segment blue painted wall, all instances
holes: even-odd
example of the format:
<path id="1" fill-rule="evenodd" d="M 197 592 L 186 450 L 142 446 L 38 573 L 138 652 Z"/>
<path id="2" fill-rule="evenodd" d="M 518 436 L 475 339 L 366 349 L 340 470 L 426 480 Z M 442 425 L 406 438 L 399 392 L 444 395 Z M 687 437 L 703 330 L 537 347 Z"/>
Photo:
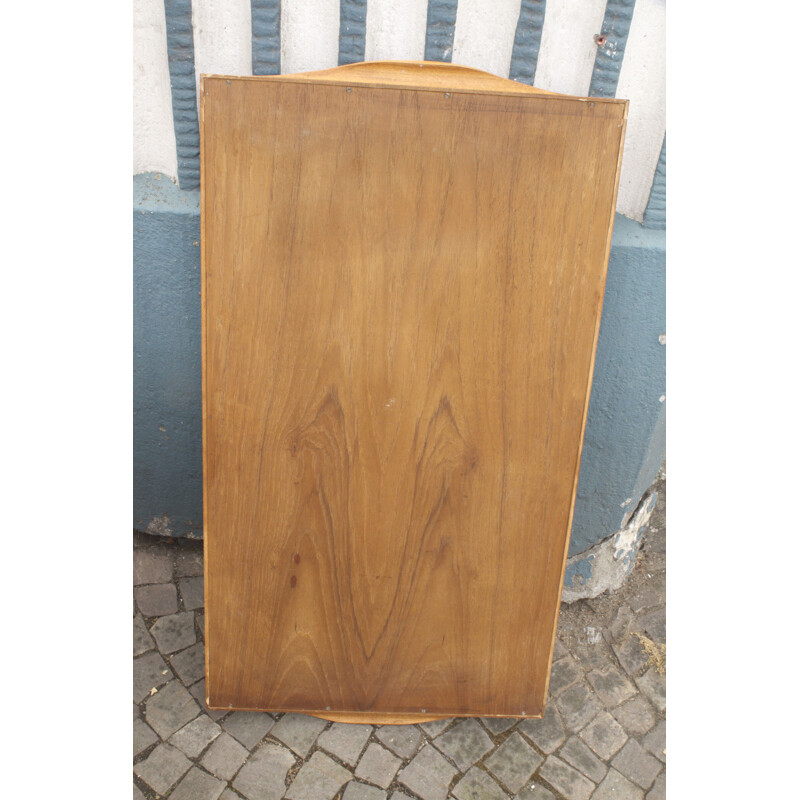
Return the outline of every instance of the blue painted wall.
<path id="1" fill-rule="evenodd" d="M 202 510 L 199 193 L 181 191 L 166 178 L 159 180 L 153 174 L 134 177 L 134 528 L 180 536 L 202 536 Z M 616 219 L 574 520 L 570 556 L 582 552 L 624 525 L 659 469 L 664 456 L 664 403 L 658 401 L 665 391 L 665 347 L 658 340 L 665 331 L 664 273 L 665 269 L 665 231 L 647 229 L 619 214 Z"/>

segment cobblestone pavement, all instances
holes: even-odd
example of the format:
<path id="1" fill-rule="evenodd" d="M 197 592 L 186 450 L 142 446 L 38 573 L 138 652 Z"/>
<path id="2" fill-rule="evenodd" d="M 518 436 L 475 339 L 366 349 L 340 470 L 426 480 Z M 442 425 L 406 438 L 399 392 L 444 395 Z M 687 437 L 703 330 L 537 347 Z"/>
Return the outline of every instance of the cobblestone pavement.
<path id="1" fill-rule="evenodd" d="M 624 586 L 614 594 L 562 606 L 547 708 L 543 720 L 451 719 L 410 726 L 379 726 L 332 723 L 301 715 L 211 711 L 204 704 L 202 544 L 134 534 L 134 679 L 133 683 L 134 799 L 168 797 L 172 800 L 430 800 L 661 800 L 665 795 L 665 480 L 663 473 L 658 482 L 659 500 L 634 571 Z"/>

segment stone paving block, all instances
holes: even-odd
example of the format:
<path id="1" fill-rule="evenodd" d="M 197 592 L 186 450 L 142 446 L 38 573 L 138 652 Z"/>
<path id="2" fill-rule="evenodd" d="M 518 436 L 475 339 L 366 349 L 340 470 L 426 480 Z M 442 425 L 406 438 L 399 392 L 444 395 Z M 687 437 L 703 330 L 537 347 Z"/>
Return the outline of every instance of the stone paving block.
<path id="1" fill-rule="evenodd" d="M 610 666 L 615 666 L 617 662 L 613 651 L 610 645 L 603 640 L 591 645 L 577 645 L 573 647 L 573 654 L 585 671 L 596 669 L 604 669 Z"/>
<path id="2" fill-rule="evenodd" d="M 133 800 L 146 800 L 145 796 L 138 787 L 134 783 L 133 788 Z"/>
<path id="3" fill-rule="evenodd" d="M 453 788 L 452 795 L 459 800 L 508 800 L 508 796 L 494 780 L 485 772 L 477 767 L 472 767 Z"/>
<path id="4" fill-rule="evenodd" d="M 251 751 L 264 736 L 275 727 L 275 719 L 267 713 L 261 712 L 236 711 L 222 721 L 222 727 Z M 305 752 L 300 754 L 304 756 Z"/>
<path id="5" fill-rule="evenodd" d="M 419 726 L 431 739 L 434 738 L 440 734 L 454 721 L 452 717 L 447 719 L 434 720 L 419 724 Z"/>
<path id="6" fill-rule="evenodd" d="M 133 620 L 133 657 L 137 656 L 154 648 L 155 644 L 147 629 L 141 614 L 137 614 Z"/>
<path id="7" fill-rule="evenodd" d="M 578 683 L 567 689 L 554 701 L 569 732 L 576 732 L 582 729 L 602 709 L 596 697 L 584 683 Z"/>
<path id="8" fill-rule="evenodd" d="M 642 696 L 638 694 L 610 712 L 630 735 L 642 735 L 648 732 L 656 724 L 656 717 L 650 705 Z"/>
<path id="9" fill-rule="evenodd" d="M 399 790 L 395 790 L 392 794 L 390 800 L 414 800 L 409 795 L 404 792 Z"/>
<path id="10" fill-rule="evenodd" d="M 645 586 L 632 597 L 629 604 L 633 612 L 638 615 L 644 610 L 656 607 L 664 604 L 665 594 L 665 584 L 664 580 L 657 576 L 653 576 L 650 583 Z"/>
<path id="11" fill-rule="evenodd" d="M 202 576 L 182 578 L 178 583 L 185 611 L 200 609 L 204 607 L 204 582 Z"/>
<path id="12" fill-rule="evenodd" d="M 662 768 L 662 764 L 644 749 L 634 740 L 630 739 L 614 758 L 611 764 L 623 775 L 631 780 L 643 789 L 649 789 L 656 777 Z"/>
<path id="13" fill-rule="evenodd" d="M 355 775 L 359 778 L 387 789 L 393 780 L 402 761 L 384 748 L 374 742 L 369 744 L 364 754 L 361 758 L 355 771 Z"/>
<path id="14" fill-rule="evenodd" d="M 215 721 L 218 721 L 228 713 L 228 710 L 208 709 L 206 702 L 205 680 L 204 678 L 190 687 L 189 690 L 192 695 L 197 701 L 204 712 Z"/>
<path id="15" fill-rule="evenodd" d="M 159 739 L 149 726 L 140 719 L 135 719 L 133 723 L 133 756 L 135 757 L 153 744 Z"/>
<path id="16" fill-rule="evenodd" d="M 168 744 L 163 743 L 158 745 L 146 759 L 139 763 L 134 765 L 134 772 L 155 791 L 160 794 L 164 794 L 168 790 L 188 771 L 192 764 L 180 751 Z"/>
<path id="17" fill-rule="evenodd" d="M 663 607 L 642 615 L 639 619 L 640 623 L 647 635 L 654 641 L 662 644 L 666 642 L 666 611 Z"/>
<path id="18" fill-rule="evenodd" d="M 479 760 L 494 747 L 493 742 L 476 719 L 472 718 L 459 723 L 435 740 L 436 747 L 444 753 L 464 772 Z"/>
<path id="19" fill-rule="evenodd" d="M 271 730 L 272 735 L 288 746 L 302 758 L 306 757 L 316 740 L 327 724 L 324 720 L 313 717 L 294 713 L 286 713 Z"/>
<path id="20" fill-rule="evenodd" d="M 516 727 L 542 751 L 547 754 L 554 752 L 566 738 L 563 724 L 554 704 L 550 703 L 546 708 L 542 719 L 530 719 L 524 720 Z"/>
<path id="21" fill-rule="evenodd" d="M 562 641 L 560 639 L 556 638 L 554 645 L 553 659 L 556 660 L 561 658 L 569 654 L 569 651 Z"/>
<path id="22" fill-rule="evenodd" d="M 418 728 L 414 725 L 384 725 L 377 727 L 375 732 L 378 739 L 387 747 L 403 759 L 409 758 L 416 750 L 421 739 L 421 734 Z"/>
<path id="23" fill-rule="evenodd" d="M 644 794 L 642 790 L 614 769 L 612 767 L 603 781 L 598 787 L 592 799 L 593 800 L 643 800 Z"/>
<path id="24" fill-rule="evenodd" d="M 666 680 L 665 676 L 658 673 L 655 667 L 651 667 L 644 675 L 635 678 L 636 683 L 640 690 L 662 714 L 666 709 Z"/>
<path id="25" fill-rule="evenodd" d="M 569 655 L 552 664 L 549 687 L 549 691 L 552 696 L 556 696 L 569 686 L 575 683 L 582 678 L 583 673 L 579 665 L 572 656 Z"/>
<path id="26" fill-rule="evenodd" d="M 554 795 L 550 791 L 539 785 L 533 785 L 523 789 L 515 796 L 514 800 L 556 800 Z"/>
<path id="27" fill-rule="evenodd" d="M 539 771 L 539 776 L 559 792 L 570 800 L 588 800 L 596 787 L 591 781 L 575 769 L 554 755 L 549 755 Z"/>
<path id="28" fill-rule="evenodd" d="M 201 715 L 190 722 L 170 737 L 169 741 L 191 758 L 197 758 L 209 744 L 217 738 L 222 731 L 218 725 L 205 715 Z"/>
<path id="29" fill-rule="evenodd" d="M 606 708 L 613 708 L 636 694 L 636 687 L 626 678 L 622 672 L 610 667 L 604 670 L 594 670 L 588 674 L 587 679 Z"/>
<path id="30" fill-rule="evenodd" d="M 231 789 L 227 787 L 220 796 L 220 800 L 241 800 L 242 796 Z"/>
<path id="31" fill-rule="evenodd" d="M 661 720 L 652 731 L 651 731 L 643 738 L 642 743 L 645 749 L 661 761 L 666 764 L 666 720 Z"/>
<path id="32" fill-rule="evenodd" d="M 177 680 L 173 680 L 146 701 L 145 710 L 145 718 L 148 723 L 162 739 L 167 739 L 200 713 L 199 707 L 187 690 Z"/>
<path id="33" fill-rule="evenodd" d="M 170 800 L 217 800 L 225 788 L 225 784 L 197 767 L 193 767 L 180 782 L 176 788 L 169 796 Z"/>
<path id="34" fill-rule="evenodd" d="M 173 670 L 184 684 L 188 687 L 192 685 L 203 678 L 205 669 L 204 650 L 204 644 L 199 642 L 194 645 L 186 649 L 171 657 L 170 662 Z"/>
<path id="35" fill-rule="evenodd" d="M 134 592 L 136 602 L 140 612 L 146 617 L 157 617 L 173 614 L 178 611 L 177 592 L 174 584 L 169 583 L 165 584 L 156 584 L 137 587 Z"/>
<path id="36" fill-rule="evenodd" d="M 185 577 L 203 575 L 203 553 L 201 549 L 195 550 L 181 549 L 175 557 L 175 573 L 177 577 Z"/>
<path id="37" fill-rule="evenodd" d="M 542 756 L 526 743 L 520 734 L 516 731 L 511 734 L 495 752 L 485 760 L 484 765 L 510 792 L 518 792 L 544 760 Z"/>
<path id="38" fill-rule="evenodd" d="M 613 645 L 613 649 L 620 663 L 629 676 L 633 676 L 638 675 L 644 668 L 647 662 L 648 658 L 641 646 L 637 637 L 630 634 L 620 642 Z"/>
<path id="39" fill-rule="evenodd" d="M 631 630 L 631 626 L 635 618 L 632 609 L 627 605 L 623 605 L 618 608 L 612 621 L 608 629 L 614 642 L 620 642 L 630 634 Z"/>
<path id="40" fill-rule="evenodd" d="M 514 725 L 517 721 L 515 718 L 509 718 L 492 717 L 488 718 L 481 718 L 481 721 L 488 730 L 495 736 L 506 731 Z"/>
<path id="41" fill-rule="evenodd" d="M 595 717 L 596 718 L 579 733 L 580 737 L 602 760 L 607 761 L 623 746 L 628 737 L 624 730 L 614 718 L 607 712 L 603 711 Z"/>
<path id="42" fill-rule="evenodd" d="M 573 735 L 558 752 L 560 757 L 595 783 L 600 783 L 607 771 L 606 765 L 601 761 L 597 757 L 583 741 Z"/>
<path id="43" fill-rule="evenodd" d="M 151 652 L 133 660 L 133 700 L 138 703 L 150 695 L 151 689 L 160 687 L 173 679 L 172 673 L 163 659 L 157 652 Z"/>
<path id="44" fill-rule="evenodd" d="M 219 735 L 200 761 L 201 765 L 218 777 L 230 781 L 245 761 L 249 754 L 248 750 L 228 734 L 223 732 Z"/>
<path id="45" fill-rule="evenodd" d="M 386 800 L 386 792 L 376 787 L 354 781 L 351 781 L 346 787 L 342 800 Z"/>
<path id="46" fill-rule="evenodd" d="M 656 780 L 653 786 L 647 794 L 646 796 L 646 800 L 666 800 L 666 773 L 662 772 Z"/>
<path id="47" fill-rule="evenodd" d="M 398 781 L 423 800 L 446 800 L 448 792 L 449 784 L 458 771 L 430 744 L 426 744 L 404 769 L 398 774 Z"/>
<path id="48" fill-rule="evenodd" d="M 195 643 L 196 639 L 194 624 L 194 616 L 192 612 L 182 612 L 168 616 L 159 618 L 153 625 L 150 631 L 156 642 L 159 650 L 165 654 L 170 654 L 183 649 Z"/>
<path id="49" fill-rule="evenodd" d="M 288 800 L 331 800 L 338 793 L 342 786 L 352 778 L 350 772 L 320 751 L 316 751 L 306 763 L 300 769 L 285 795 Z"/>
<path id="50" fill-rule="evenodd" d="M 372 726 L 368 725 L 341 723 L 335 723 L 320 735 L 317 740 L 318 745 L 350 766 L 354 766 L 357 762 L 360 755 L 373 731 Z"/>
<path id="51" fill-rule="evenodd" d="M 172 559 L 168 553 L 143 549 L 134 549 L 133 558 L 133 577 L 135 586 L 146 584 L 169 583 L 172 579 Z"/>
<path id="52" fill-rule="evenodd" d="M 256 750 L 239 772 L 232 784 L 234 789 L 249 800 L 281 800 L 286 790 L 285 779 L 289 770 L 295 763 L 295 759 L 289 750 L 280 745 L 272 743 L 265 743 Z"/>

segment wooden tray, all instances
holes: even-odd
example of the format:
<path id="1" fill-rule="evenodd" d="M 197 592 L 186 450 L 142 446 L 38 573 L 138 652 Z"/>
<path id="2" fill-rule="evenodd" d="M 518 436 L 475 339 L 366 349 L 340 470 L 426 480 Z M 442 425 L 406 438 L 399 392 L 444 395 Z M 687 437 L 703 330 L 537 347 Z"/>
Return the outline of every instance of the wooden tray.
<path id="1" fill-rule="evenodd" d="M 540 717 L 546 697 L 611 236 L 628 102 L 556 95 L 470 69 L 439 63 L 391 62 L 353 65 L 317 73 L 267 77 L 203 76 L 201 112 L 206 675 L 209 707 L 302 712 L 340 721 L 407 722 L 451 716 Z"/>

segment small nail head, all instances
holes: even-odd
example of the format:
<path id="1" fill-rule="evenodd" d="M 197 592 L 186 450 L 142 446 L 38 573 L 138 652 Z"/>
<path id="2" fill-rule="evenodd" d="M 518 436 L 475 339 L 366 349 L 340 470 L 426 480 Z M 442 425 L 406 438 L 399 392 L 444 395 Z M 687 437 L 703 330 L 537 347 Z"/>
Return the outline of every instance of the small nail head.
<path id="1" fill-rule="evenodd" d="M 226 85 L 230 85 L 231 83 L 231 81 L 230 80 L 226 80 Z"/>
<path id="2" fill-rule="evenodd" d="M 445 92 L 445 98 L 449 98 L 451 97 L 451 93 L 447 92 L 446 94 Z"/>
<path id="3" fill-rule="evenodd" d="M 346 90 L 347 93 L 351 93 L 352 90 L 351 87 L 347 87 Z"/>

